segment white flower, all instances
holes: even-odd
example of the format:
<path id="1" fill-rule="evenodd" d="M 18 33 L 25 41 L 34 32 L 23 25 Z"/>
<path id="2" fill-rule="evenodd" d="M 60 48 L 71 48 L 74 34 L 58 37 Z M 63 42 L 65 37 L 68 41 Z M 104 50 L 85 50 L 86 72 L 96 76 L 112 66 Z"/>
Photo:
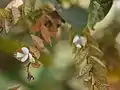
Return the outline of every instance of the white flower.
<path id="1" fill-rule="evenodd" d="M 30 62 L 35 62 L 35 59 L 33 58 L 31 53 L 29 53 L 29 58 Z"/>
<path id="2" fill-rule="evenodd" d="M 76 35 L 73 40 L 73 45 L 74 43 L 77 48 L 85 47 L 85 46 L 87 42 L 87 38 L 83 36 L 80 36 L 80 37 L 77 35 Z"/>
<path id="3" fill-rule="evenodd" d="M 21 49 L 24 54 L 29 54 L 29 52 L 28 48 L 24 47 L 21 48 Z"/>
<path id="4" fill-rule="evenodd" d="M 21 52 L 17 52 L 15 55 L 16 58 L 22 62 L 24 62 L 29 59 L 31 63 L 32 62 L 35 62 L 35 60 L 32 55 L 29 51 L 29 49 L 25 47 L 22 47 L 21 50 Z"/>
<path id="5" fill-rule="evenodd" d="M 76 35 L 73 40 L 73 43 L 75 43 L 79 40 L 79 36 L 77 35 Z"/>
<path id="6" fill-rule="evenodd" d="M 82 36 L 80 36 L 80 42 L 82 46 L 85 46 L 87 42 L 87 38 Z"/>

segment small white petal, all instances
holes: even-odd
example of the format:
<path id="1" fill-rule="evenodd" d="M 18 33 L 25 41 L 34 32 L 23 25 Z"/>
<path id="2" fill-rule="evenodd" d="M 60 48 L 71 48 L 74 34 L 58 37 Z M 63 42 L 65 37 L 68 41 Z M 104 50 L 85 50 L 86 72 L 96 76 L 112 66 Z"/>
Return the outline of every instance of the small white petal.
<path id="1" fill-rule="evenodd" d="M 28 48 L 24 47 L 21 49 L 24 54 L 29 54 L 29 52 Z"/>
<path id="2" fill-rule="evenodd" d="M 32 55 L 33 54 L 29 53 L 29 59 L 32 59 Z"/>
<path id="3" fill-rule="evenodd" d="M 80 39 L 80 44 L 83 46 L 85 46 L 87 42 L 87 41 L 86 37 L 81 36 Z"/>
<path id="4" fill-rule="evenodd" d="M 73 40 L 73 43 L 75 43 L 80 39 L 78 35 L 76 35 Z"/>
<path id="5" fill-rule="evenodd" d="M 35 59 L 33 58 L 31 53 L 29 53 L 29 58 L 30 62 L 34 63 L 35 61 Z"/>
<path id="6" fill-rule="evenodd" d="M 79 44 L 76 45 L 77 48 L 81 48 L 81 45 Z"/>
<path id="7" fill-rule="evenodd" d="M 28 54 L 24 55 L 24 56 L 21 60 L 21 62 L 25 62 L 28 58 Z"/>
<path id="8" fill-rule="evenodd" d="M 32 57 L 30 60 L 30 62 L 35 63 L 35 59 Z"/>
<path id="9" fill-rule="evenodd" d="M 24 54 L 17 52 L 16 56 L 17 58 L 24 57 Z"/>

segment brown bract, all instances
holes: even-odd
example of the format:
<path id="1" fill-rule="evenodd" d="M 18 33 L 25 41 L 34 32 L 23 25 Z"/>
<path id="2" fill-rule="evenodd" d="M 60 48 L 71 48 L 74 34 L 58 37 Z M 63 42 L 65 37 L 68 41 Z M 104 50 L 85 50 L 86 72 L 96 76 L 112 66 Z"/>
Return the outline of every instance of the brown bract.
<path id="1" fill-rule="evenodd" d="M 30 51 L 33 55 L 35 57 L 38 59 L 40 58 L 40 52 L 37 48 L 33 46 L 29 46 L 29 49 Z"/>
<path id="2" fill-rule="evenodd" d="M 52 44 L 51 37 L 56 37 L 58 30 L 58 26 L 59 28 L 62 22 L 62 21 L 61 17 L 56 13 L 58 12 L 53 11 L 53 12 L 48 14 L 47 16 L 47 14 L 43 14 L 38 20 L 37 18 L 36 24 L 32 27 L 32 31 L 35 32 L 40 30 L 41 32 L 41 34 L 44 39 L 47 43 L 51 45 Z"/>
<path id="3" fill-rule="evenodd" d="M 32 39 L 33 42 L 37 49 L 40 50 L 44 48 L 43 40 L 39 37 L 34 35 L 31 35 Z"/>
<path id="4" fill-rule="evenodd" d="M 39 63 L 41 62 L 36 61 L 35 63 L 31 63 L 31 66 L 34 68 L 39 68 L 41 64 Z"/>

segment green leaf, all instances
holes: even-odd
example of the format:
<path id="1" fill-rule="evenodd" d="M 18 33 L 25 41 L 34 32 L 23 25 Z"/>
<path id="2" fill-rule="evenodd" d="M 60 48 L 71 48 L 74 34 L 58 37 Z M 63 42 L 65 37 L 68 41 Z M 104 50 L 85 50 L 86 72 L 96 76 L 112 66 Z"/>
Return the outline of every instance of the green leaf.
<path id="1" fill-rule="evenodd" d="M 90 28 L 94 28 L 92 27 L 98 22 L 102 20 L 106 15 L 110 9 L 110 8 L 112 4 L 112 1 L 114 0 L 91 0 L 89 7 L 89 11 L 88 24 Z"/>

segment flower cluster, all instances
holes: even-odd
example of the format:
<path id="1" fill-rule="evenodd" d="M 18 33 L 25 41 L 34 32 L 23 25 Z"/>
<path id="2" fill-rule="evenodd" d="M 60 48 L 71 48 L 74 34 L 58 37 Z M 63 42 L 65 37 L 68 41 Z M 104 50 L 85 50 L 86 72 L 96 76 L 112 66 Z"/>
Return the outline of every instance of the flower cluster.
<path id="1" fill-rule="evenodd" d="M 27 79 L 28 81 L 33 80 L 34 80 L 34 77 L 31 73 L 30 69 L 30 65 L 34 68 L 39 68 L 41 64 L 40 62 L 36 61 L 35 60 L 27 47 L 23 47 L 15 53 L 15 58 L 20 61 L 23 62 L 27 62 L 25 61 L 29 60 L 29 62 L 26 68 L 27 72 L 26 70 L 27 74 Z"/>
<path id="2" fill-rule="evenodd" d="M 16 59 L 22 62 L 24 62 L 28 60 L 29 58 L 30 62 L 34 63 L 35 61 L 35 60 L 30 52 L 28 48 L 24 47 L 23 47 L 18 51 L 17 51 L 15 55 Z"/>
<path id="3" fill-rule="evenodd" d="M 80 38 L 77 34 L 73 39 L 73 45 L 74 43 L 77 48 L 79 48 L 85 47 L 85 46 L 87 42 L 87 38 L 83 36 L 80 36 Z"/>

